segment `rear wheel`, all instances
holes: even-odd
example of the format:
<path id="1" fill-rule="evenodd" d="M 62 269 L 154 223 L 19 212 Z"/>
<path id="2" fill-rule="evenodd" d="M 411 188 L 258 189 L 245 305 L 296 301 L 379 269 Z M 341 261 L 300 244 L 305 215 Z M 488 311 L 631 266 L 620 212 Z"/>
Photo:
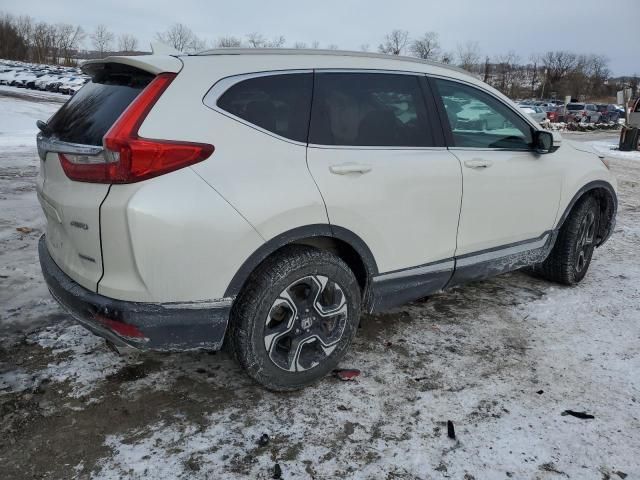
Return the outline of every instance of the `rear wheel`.
<path id="1" fill-rule="evenodd" d="M 347 349 L 357 329 L 360 312 L 360 288 L 353 273 L 343 261 L 330 253 L 303 246 L 292 246 L 264 262 L 252 276 L 235 302 L 230 323 L 230 344 L 239 362 L 251 377 L 269 389 L 277 391 L 295 390 L 317 381 L 335 368 Z"/>
<path id="2" fill-rule="evenodd" d="M 544 262 L 533 269 L 535 274 L 549 280 L 568 285 L 572 285 L 581 281 L 585 276 L 590 264 L 594 250 L 599 223 L 599 206 L 597 201 L 593 196 L 588 196 L 580 201 L 574 208 L 562 227 L 552 251 Z"/>

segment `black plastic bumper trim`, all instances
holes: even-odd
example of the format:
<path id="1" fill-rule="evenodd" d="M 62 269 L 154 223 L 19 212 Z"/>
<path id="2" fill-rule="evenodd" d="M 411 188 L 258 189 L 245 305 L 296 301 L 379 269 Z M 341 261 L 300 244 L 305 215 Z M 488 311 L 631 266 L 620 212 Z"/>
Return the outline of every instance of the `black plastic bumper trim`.
<path id="1" fill-rule="evenodd" d="M 38 249 L 41 267 L 47 285 L 53 297 L 80 323 L 92 332 L 121 346 L 125 345 L 144 350 L 176 351 L 197 349 L 218 350 L 222 346 L 232 304 L 234 298 L 225 298 L 217 300 L 198 302 L 166 303 L 149 303 L 118 300 L 100 295 L 81 286 L 60 269 L 50 256 L 44 234 L 39 241 Z M 121 322 L 125 325 L 134 327 L 143 333 L 142 338 L 125 337 L 112 330 L 98 320 L 105 317 L 111 322 Z"/>

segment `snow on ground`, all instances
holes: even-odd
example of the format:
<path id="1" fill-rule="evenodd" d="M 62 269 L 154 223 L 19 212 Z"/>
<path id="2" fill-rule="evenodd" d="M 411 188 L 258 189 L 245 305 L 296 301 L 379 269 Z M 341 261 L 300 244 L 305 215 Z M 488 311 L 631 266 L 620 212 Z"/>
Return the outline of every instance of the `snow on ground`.
<path id="1" fill-rule="evenodd" d="M 298 393 L 271 394 L 252 383 L 225 352 L 116 356 L 101 341 L 75 324 L 50 299 L 39 274 L 35 244 L 44 226 L 33 188 L 38 161 L 34 143 L 14 141 L 4 111 L 15 112 L 15 132 L 27 131 L 26 117 L 45 118 L 54 109 L 45 102 L 6 97 L 0 91 L 0 129 L 11 148 L 0 148 L 0 460 L 4 478 L 272 478 L 276 462 L 286 478 L 429 479 L 433 478 L 480 479 L 597 479 L 640 478 L 640 257 L 640 162 L 612 157 L 612 168 L 619 180 L 620 202 L 617 228 L 611 240 L 596 252 L 589 274 L 579 286 L 570 289 L 515 273 L 448 291 L 381 315 L 364 317 L 355 343 L 342 365 L 363 370 L 356 382 L 341 382 L 331 377 Z M 599 135 L 566 135 L 579 141 L 614 142 Z M 561 414 L 567 409 L 587 412 L 596 418 L 585 420 Z M 447 437 L 447 419 L 454 423 L 456 440 Z M 266 446 L 256 443 L 262 434 L 270 435 Z M 14 229 L 27 225 L 34 231 L 24 234 Z"/>
<path id="2" fill-rule="evenodd" d="M 636 160 L 640 161 L 640 150 L 632 151 L 627 151 L 629 152 L 619 150 L 619 143 L 616 139 L 616 141 L 597 141 L 589 142 L 592 147 L 598 152 L 613 158 L 619 158 L 623 159 Z"/>

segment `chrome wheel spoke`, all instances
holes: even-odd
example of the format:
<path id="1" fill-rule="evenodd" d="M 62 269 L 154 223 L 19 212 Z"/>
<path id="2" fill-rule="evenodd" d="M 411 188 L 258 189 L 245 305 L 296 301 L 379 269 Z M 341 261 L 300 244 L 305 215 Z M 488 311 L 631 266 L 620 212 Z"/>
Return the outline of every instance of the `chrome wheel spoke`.
<path id="1" fill-rule="evenodd" d="M 281 293 L 272 306 L 266 320 L 264 340 L 266 350 L 272 362 L 281 369 L 292 372 L 308 370 L 316 366 L 334 351 L 342 337 L 347 322 L 348 308 L 346 297 L 340 286 L 323 275 L 311 275 L 300 279 L 292 283 Z M 282 308 L 288 314 L 283 316 Z"/>

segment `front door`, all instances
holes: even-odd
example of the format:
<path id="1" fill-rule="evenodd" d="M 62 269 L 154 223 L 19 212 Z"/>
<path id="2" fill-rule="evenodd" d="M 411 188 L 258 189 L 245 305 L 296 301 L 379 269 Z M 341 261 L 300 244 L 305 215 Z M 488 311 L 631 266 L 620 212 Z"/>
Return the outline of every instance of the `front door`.
<path id="1" fill-rule="evenodd" d="M 539 155 L 532 150 L 532 126 L 509 106 L 498 98 L 471 85 L 451 80 L 432 79 L 441 100 L 450 128 L 450 151 L 461 161 L 463 177 L 463 196 L 456 252 L 457 257 L 511 246 L 515 243 L 531 243 L 532 248 L 539 244 L 553 227 L 560 199 L 562 174 L 553 154 Z"/>

